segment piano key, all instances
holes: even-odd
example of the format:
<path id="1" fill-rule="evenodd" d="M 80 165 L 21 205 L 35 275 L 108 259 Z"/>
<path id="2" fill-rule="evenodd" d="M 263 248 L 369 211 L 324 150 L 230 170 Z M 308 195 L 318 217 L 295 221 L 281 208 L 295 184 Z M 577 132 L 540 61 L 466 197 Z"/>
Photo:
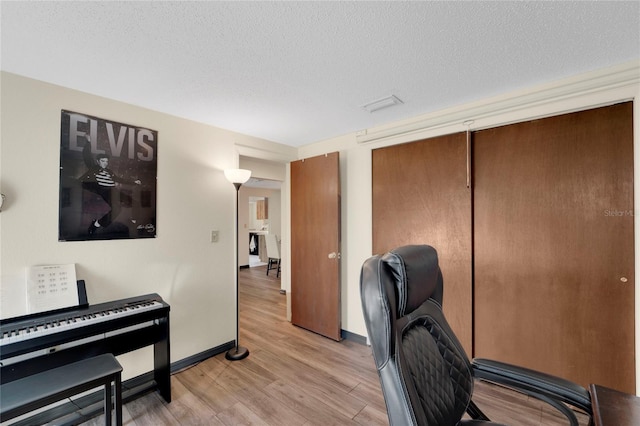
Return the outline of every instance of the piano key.
<path id="1" fill-rule="evenodd" d="M 54 322 L 51 326 L 36 333 L 31 331 L 29 327 L 23 327 L 16 330 L 10 330 L 9 336 L 0 339 L 0 347 L 10 344 L 20 342 L 50 334 L 61 332 L 90 325 L 108 320 L 112 320 L 116 317 L 123 317 L 145 311 L 161 308 L 163 304 L 157 301 L 143 301 L 143 302 L 103 311 L 94 317 L 73 315 Z"/>

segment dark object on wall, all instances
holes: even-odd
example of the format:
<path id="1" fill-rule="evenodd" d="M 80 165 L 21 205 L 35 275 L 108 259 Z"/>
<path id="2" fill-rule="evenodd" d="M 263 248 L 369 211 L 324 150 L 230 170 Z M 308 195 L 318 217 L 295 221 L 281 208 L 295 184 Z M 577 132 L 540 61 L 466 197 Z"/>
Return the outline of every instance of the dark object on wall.
<path id="1" fill-rule="evenodd" d="M 60 163 L 59 241 L 77 241 L 98 239 L 152 238 L 156 236 L 156 190 L 157 168 L 157 131 L 73 112 L 61 110 Z"/>
<path id="2" fill-rule="evenodd" d="M 365 321 L 381 383 L 391 425 L 464 425 L 462 418 L 466 411 L 473 420 L 472 425 L 493 424 L 471 400 L 474 378 L 496 383 L 541 400 L 553 406 L 565 415 L 573 426 L 578 424 L 575 414 L 565 403 L 591 414 L 591 402 L 587 390 L 576 384 L 542 373 L 495 361 L 476 359 L 470 362 L 462 346 L 452 331 L 442 312 L 443 282 L 436 251 L 433 247 L 424 245 L 398 247 L 382 256 L 375 256 L 364 262 L 361 274 L 361 297 Z"/>

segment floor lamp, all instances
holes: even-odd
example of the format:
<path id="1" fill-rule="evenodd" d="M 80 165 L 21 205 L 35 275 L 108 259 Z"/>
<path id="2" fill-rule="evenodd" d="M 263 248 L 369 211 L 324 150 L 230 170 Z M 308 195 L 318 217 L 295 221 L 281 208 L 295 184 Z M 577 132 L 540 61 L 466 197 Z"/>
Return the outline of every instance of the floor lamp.
<path id="1" fill-rule="evenodd" d="M 226 179 L 234 185 L 236 189 L 236 207 L 235 232 L 236 236 L 235 255 L 235 278 L 236 300 L 236 347 L 231 349 L 226 354 L 226 359 L 233 361 L 244 359 L 250 354 L 247 348 L 240 346 L 239 341 L 239 283 L 238 279 L 239 267 L 239 240 L 238 217 L 238 206 L 239 190 L 243 183 L 247 182 L 251 175 L 251 171 L 243 169 L 228 169 L 224 171 Z"/>

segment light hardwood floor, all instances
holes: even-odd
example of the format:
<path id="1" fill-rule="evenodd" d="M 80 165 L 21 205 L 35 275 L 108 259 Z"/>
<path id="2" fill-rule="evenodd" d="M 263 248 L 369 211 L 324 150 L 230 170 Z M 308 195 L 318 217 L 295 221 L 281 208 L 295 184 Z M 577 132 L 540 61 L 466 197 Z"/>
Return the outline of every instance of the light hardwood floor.
<path id="1" fill-rule="evenodd" d="M 286 296 L 279 293 L 280 282 L 271 271 L 267 278 L 265 266 L 240 270 L 240 343 L 250 349 L 250 356 L 243 361 L 230 362 L 221 354 L 172 375 L 172 402 L 167 404 L 154 392 L 125 404 L 123 411 L 124 424 L 129 426 L 158 425 L 306 425 L 388 425 L 386 411 L 377 374 L 369 347 L 350 341 L 336 342 L 292 325 L 286 321 Z M 488 415 L 497 421 L 516 426 L 542 426 L 563 425 L 551 410 L 518 394 L 478 382 L 476 386 L 475 398 Z M 103 415 L 83 424 L 92 426 L 103 424 Z M 581 417 L 581 424 L 588 424 L 587 418 Z"/>

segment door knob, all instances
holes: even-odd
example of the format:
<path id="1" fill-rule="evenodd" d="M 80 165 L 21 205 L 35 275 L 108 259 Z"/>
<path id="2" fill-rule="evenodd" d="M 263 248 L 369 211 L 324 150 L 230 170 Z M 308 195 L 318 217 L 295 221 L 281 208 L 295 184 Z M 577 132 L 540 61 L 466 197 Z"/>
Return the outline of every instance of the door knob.
<path id="1" fill-rule="evenodd" d="M 328 256 L 329 259 L 333 259 L 337 258 L 337 253 L 335 252 L 331 252 L 333 253 L 329 253 Z"/>

